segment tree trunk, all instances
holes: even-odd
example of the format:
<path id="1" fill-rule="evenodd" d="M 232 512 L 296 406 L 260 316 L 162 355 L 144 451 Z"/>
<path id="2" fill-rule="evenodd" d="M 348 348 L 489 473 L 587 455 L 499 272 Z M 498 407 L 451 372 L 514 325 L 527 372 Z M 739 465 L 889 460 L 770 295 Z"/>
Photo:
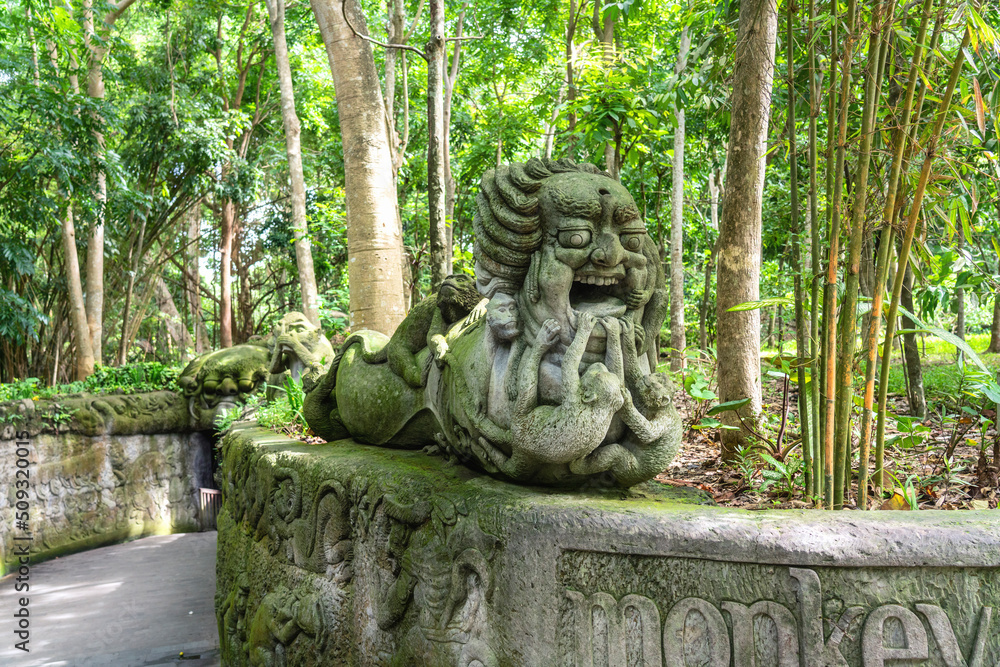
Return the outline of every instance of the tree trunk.
<path id="1" fill-rule="evenodd" d="M 445 217 L 447 224 L 447 246 L 449 258 L 453 255 L 454 241 L 454 212 L 456 200 L 456 180 L 452 172 L 450 157 L 450 125 L 453 95 L 455 86 L 460 69 L 463 31 L 465 14 L 468 2 L 463 5 L 456 23 L 456 39 L 452 48 L 452 55 L 450 64 L 445 57 L 443 64 L 444 72 L 444 91 L 442 113 L 442 142 L 445 195 Z"/>
<path id="2" fill-rule="evenodd" d="M 565 34 L 565 70 L 566 100 L 571 109 L 576 98 L 575 75 L 575 36 L 578 23 L 578 6 L 576 0 L 569 0 L 569 8 Z M 575 151 L 576 141 L 575 134 L 577 119 L 575 111 L 570 111 L 567 116 L 567 132 L 570 137 L 569 153 L 571 158 L 575 158 Z"/>
<path id="3" fill-rule="evenodd" d="M 711 275 L 714 269 L 715 248 L 713 248 L 710 255 L 706 256 L 704 262 L 704 283 L 702 301 L 699 317 L 699 347 L 702 352 L 707 352 L 708 347 L 707 324 L 707 313 L 709 302 L 709 295 L 711 288 Z"/>
<path id="4" fill-rule="evenodd" d="M 756 420 L 761 409 L 759 310 L 728 312 L 736 304 L 759 300 L 762 218 L 762 198 L 766 163 L 764 158 L 770 113 L 777 26 L 777 12 L 774 0 L 745 0 L 740 10 L 731 102 L 731 120 L 725 189 L 726 200 L 720 225 L 717 283 L 718 379 L 720 402 L 750 398 L 749 402 L 741 411 L 747 419 Z M 722 434 L 722 458 L 729 462 L 735 458 L 737 448 L 747 442 L 746 431 L 723 429 Z M 740 422 L 731 411 L 722 414 L 725 425 L 740 426 Z"/>
<path id="5" fill-rule="evenodd" d="M 428 155 L 427 159 L 428 181 L 428 213 L 431 280 L 432 287 L 436 288 L 451 272 L 452 257 L 447 242 L 445 199 L 444 112 L 444 68 L 445 62 L 444 13 L 443 0 L 430 0 L 431 35 L 425 49 L 428 69 L 428 100 L 427 104 L 428 132 Z"/>
<path id="6" fill-rule="evenodd" d="M 360 34 L 367 34 L 364 16 L 356 0 L 310 0 L 326 49 L 334 82 L 344 150 L 348 241 L 351 327 L 355 329 L 370 328 L 390 335 L 405 315 L 401 266 L 401 240 L 397 223 L 397 201 L 392 175 L 392 161 L 386 129 L 384 104 L 380 94 L 380 85 L 370 45 L 355 33 L 345 20 L 346 15 Z"/>
<path id="7" fill-rule="evenodd" d="M 910 413 L 922 419 L 926 418 L 927 412 L 920 355 L 917 345 L 915 333 L 907 333 L 902 336 L 908 386 Z M 904 276 L 900 303 L 908 312 L 913 312 L 913 300 L 912 296 L 913 274 L 911 267 L 907 264 Z M 915 323 L 904 313 L 902 317 L 902 328 L 907 329 L 915 329 Z"/>
<path id="8" fill-rule="evenodd" d="M 170 337 L 180 350 L 183 359 L 192 347 L 192 339 L 190 333 L 185 326 L 168 287 L 162 277 L 158 275 L 155 280 L 156 284 L 155 298 L 157 306 L 162 316 L 164 325 Z"/>
<path id="9" fill-rule="evenodd" d="M 102 362 L 104 284 L 104 227 L 107 210 L 107 191 L 106 174 L 102 169 L 96 173 L 97 216 L 92 227 L 87 250 L 86 281 L 87 289 L 86 312 L 94 360 L 99 366 Z M 102 18 L 101 35 L 96 34 L 92 0 L 83 0 L 83 37 L 88 56 L 87 95 L 96 100 L 103 100 L 105 93 L 103 78 L 103 60 L 107 53 L 110 30 L 119 17 L 135 0 L 119 0 Z M 94 135 L 99 154 L 103 156 L 105 143 L 103 132 L 95 128 Z"/>
<path id="10" fill-rule="evenodd" d="M 189 212 L 189 219 L 187 232 L 188 244 L 186 256 L 185 282 L 187 286 L 188 300 L 190 312 L 191 328 L 194 333 L 194 347 L 197 354 L 208 351 L 211 346 L 204 323 L 201 306 L 200 277 L 200 268 L 199 264 L 200 254 L 200 204 L 195 204 Z"/>
<path id="11" fill-rule="evenodd" d="M 234 242 L 235 230 L 236 203 L 228 199 L 223 201 L 222 208 L 220 231 L 220 268 L 219 272 L 220 292 L 219 321 L 220 347 L 225 348 L 232 347 L 233 343 L 232 279 L 232 254 Z"/>
<path id="12" fill-rule="evenodd" d="M 83 380 L 94 372 L 95 362 L 85 310 L 75 236 L 75 229 L 72 206 L 68 206 L 63 221 L 63 240 L 65 256 L 67 282 L 73 332 L 76 340 L 76 355 L 75 380 Z"/>
<path id="13" fill-rule="evenodd" d="M 684 315 L 683 219 L 684 203 L 684 159 L 685 137 L 685 110 L 676 106 L 677 127 L 674 136 L 674 145 L 672 186 L 670 290 L 670 320 L 671 342 L 670 367 L 674 372 L 685 368 L 685 359 L 686 337 Z M 690 42 L 687 26 L 682 29 L 675 73 L 679 79 L 685 68 Z"/>
<path id="14" fill-rule="evenodd" d="M 282 117 L 284 127 L 289 170 L 294 242 L 302 300 L 302 313 L 316 326 L 320 325 L 318 295 L 306 217 L 304 179 L 300 138 L 300 124 L 296 113 L 293 87 L 284 24 L 284 0 L 266 0 L 270 18 L 280 90 Z"/>
<path id="15" fill-rule="evenodd" d="M 604 3 L 595 0 L 593 8 L 592 23 L 592 28 L 596 37 L 602 48 L 604 67 L 612 67 L 615 55 L 615 47 L 614 36 L 616 21 L 609 12 L 604 12 Z M 605 167 L 609 174 L 616 180 L 620 180 L 620 155 L 615 141 L 613 139 L 604 145 L 604 157 Z M 620 126 L 611 127 L 613 135 L 620 136 Z"/>

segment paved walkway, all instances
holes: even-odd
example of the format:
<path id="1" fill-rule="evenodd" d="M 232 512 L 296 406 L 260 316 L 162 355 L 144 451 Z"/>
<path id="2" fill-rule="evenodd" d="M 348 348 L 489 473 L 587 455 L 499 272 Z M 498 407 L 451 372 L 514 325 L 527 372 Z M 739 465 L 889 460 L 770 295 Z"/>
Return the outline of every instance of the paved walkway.
<path id="1" fill-rule="evenodd" d="M 27 594 L 15 592 L 14 574 L 0 580 L 0 666 L 133 667 L 160 665 L 215 666 L 220 664 L 217 629 L 214 611 L 216 532 L 151 537 L 64 557 L 32 566 L 29 574 L 30 654 L 13 648 L 19 639 L 14 635 L 18 598 Z"/>

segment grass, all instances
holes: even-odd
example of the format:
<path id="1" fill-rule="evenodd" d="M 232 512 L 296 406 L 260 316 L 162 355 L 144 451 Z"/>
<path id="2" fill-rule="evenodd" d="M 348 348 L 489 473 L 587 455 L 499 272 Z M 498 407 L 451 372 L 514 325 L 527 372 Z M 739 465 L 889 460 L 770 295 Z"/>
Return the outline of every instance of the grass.
<path id="1" fill-rule="evenodd" d="M 918 349 L 920 350 L 926 399 L 930 402 L 954 405 L 960 392 L 960 386 L 963 380 L 963 372 L 957 361 L 956 347 L 935 337 L 927 336 L 925 341 L 918 341 Z M 888 389 L 890 394 L 904 395 L 906 391 L 905 378 L 905 367 L 896 347 L 890 368 Z M 967 336 L 967 341 L 990 370 L 994 372 L 1000 370 L 1000 355 L 978 353 L 986 348 L 989 342 L 989 334 L 975 334 Z M 924 344 L 926 344 L 926 354 L 924 354 Z"/>

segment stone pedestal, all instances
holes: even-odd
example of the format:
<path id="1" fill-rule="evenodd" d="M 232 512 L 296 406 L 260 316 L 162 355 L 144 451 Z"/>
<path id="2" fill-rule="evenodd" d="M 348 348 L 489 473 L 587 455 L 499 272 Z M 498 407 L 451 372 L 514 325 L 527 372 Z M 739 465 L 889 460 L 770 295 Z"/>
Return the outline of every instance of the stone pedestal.
<path id="1" fill-rule="evenodd" d="M 512 486 L 427 454 L 364 446 L 348 441 L 310 447 L 261 429 L 245 428 L 225 438 L 223 476 L 224 507 L 219 522 L 217 613 L 225 664 L 368 665 L 525 665 L 757 666 L 926 664 L 953 667 L 990 667 L 1000 660 L 1000 519 L 997 512 L 847 512 L 795 511 L 749 512 L 714 508 L 699 494 L 646 483 L 629 491 L 566 492 Z"/>

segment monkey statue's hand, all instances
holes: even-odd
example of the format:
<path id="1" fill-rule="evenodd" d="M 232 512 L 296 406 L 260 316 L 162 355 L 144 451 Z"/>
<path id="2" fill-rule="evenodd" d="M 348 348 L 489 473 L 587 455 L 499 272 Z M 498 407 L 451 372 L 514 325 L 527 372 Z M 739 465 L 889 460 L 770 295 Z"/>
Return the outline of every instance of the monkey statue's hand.
<path id="1" fill-rule="evenodd" d="M 487 314 L 487 307 L 489 300 L 484 298 L 476 305 L 465 319 L 462 324 L 463 327 L 468 326 L 482 318 Z"/>
<path id="2" fill-rule="evenodd" d="M 429 346 L 433 357 L 435 361 L 440 367 L 443 363 L 444 358 L 449 349 L 448 343 L 444 336 L 438 335 L 433 335 L 429 343 Z"/>
<path id="3" fill-rule="evenodd" d="M 652 295 L 652 290 L 645 290 L 633 289 L 625 298 L 626 306 L 631 309 L 636 309 L 649 301 Z"/>
<path id="4" fill-rule="evenodd" d="M 561 331 L 560 325 L 553 319 L 548 319 L 543 323 L 538 335 L 538 344 L 543 347 L 548 348 L 555 344 L 559 339 L 559 335 Z"/>
<path id="5" fill-rule="evenodd" d="M 600 318 L 599 322 L 604 328 L 609 339 L 615 337 L 621 337 L 622 329 L 619 319 L 609 316 Z"/>
<path id="6" fill-rule="evenodd" d="M 622 317 L 617 320 L 621 329 L 621 333 L 625 341 L 634 340 L 635 332 L 635 325 L 631 318 L 627 317 Z"/>
<path id="7" fill-rule="evenodd" d="M 638 352 L 643 346 L 645 332 L 641 327 L 637 327 L 630 317 L 626 316 L 618 319 L 621 328 L 621 332 L 624 349 L 634 350 Z"/>

